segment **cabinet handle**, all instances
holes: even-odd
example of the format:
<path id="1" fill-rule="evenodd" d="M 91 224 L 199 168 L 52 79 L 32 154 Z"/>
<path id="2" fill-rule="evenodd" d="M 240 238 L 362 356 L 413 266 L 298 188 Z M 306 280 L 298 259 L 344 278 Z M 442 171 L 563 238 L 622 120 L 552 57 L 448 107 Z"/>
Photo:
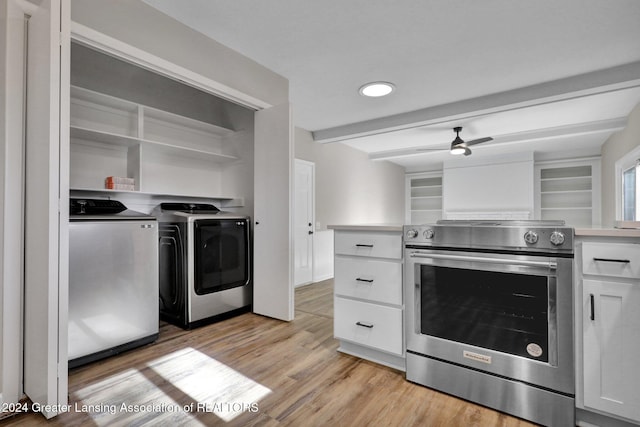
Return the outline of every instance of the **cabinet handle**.
<path id="1" fill-rule="evenodd" d="M 357 323 L 356 321 L 356 325 L 371 329 L 374 325 L 370 323 L 366 323 L 358 321 Z"/>
<path id="2" fill-rule="evenodd" d="M 375 246 L 372 244 L 357 244 L 354 246 L 359 247 L 365 247 L 372 248 Z"/>
<path id="3" fill-rule="evenodd" d="M 310 235 L 314 234 L 314 232 L 312 231 L 308 231 L 309 236 Z"/>
<path id="4" fill-rule="evenodd" d="M 594 298 L 594 294 L 590 294 L 590 320 L 593 321 L 595 320 L 595 309 Z"/>
<path id="5" fill-rule="evenodd" d="M 374 280 L 372 279 L 367 279 L 357 278 L 354 280 L 362 282 L 373 283 Z"/>
<path id="6" fill-rule="evenodd" d="M 599 258 L 595 258 L 594 256 L 593 260 L 597 262 L 606 262 L 623 263 L 627 264 L 630 263 L 630 260 L 626 259 L 617 259 Z"/>

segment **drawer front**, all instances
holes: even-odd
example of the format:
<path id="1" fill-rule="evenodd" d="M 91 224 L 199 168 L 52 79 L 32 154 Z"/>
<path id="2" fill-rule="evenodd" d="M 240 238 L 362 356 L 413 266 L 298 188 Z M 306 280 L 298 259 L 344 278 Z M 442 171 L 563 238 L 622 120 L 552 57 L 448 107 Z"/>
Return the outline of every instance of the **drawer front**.
<path id="1" fill-rule="evenodd" d="M 582 244 L 582 266 L 583 274 L 627 278 L 640 278 L 640 245 L 628 243 L 610 243 L 586 242 Z"/>
<path id="2" fill-rule="evenodd" d="M 389 232 L 364 232 L 336 231 L 335 236 L 335 253 L 338 254 L 368 257 L 402 259 L 402 237 L 401 233 Z"/>
<path id="3" fill-rule="evenodd" d="M 334 301 L 334 337 L 398 355 L 403 355 L 402 336 L 402 309 L 383 306 L 336 297 Z"/>
<path id="4" fill-rule="evenodd" d="M 346 258 L 337 256 L 335 260 L 335 273 L 334 278 L 335 294 L 390 304 L 402 305 L 402 264 L 397 261 L 387 261 L 362 258 Z"/>

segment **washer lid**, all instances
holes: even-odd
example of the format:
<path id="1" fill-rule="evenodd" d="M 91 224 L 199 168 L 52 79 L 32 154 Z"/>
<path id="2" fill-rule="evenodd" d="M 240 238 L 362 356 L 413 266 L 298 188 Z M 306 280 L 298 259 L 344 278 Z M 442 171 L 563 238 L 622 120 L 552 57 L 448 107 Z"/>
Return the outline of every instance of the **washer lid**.
<path id="1" fill-rule="evenodd" d="M 95 215 L 116 214 L 124 211 L 127 209 L 125 205 L 119 201 L 115 200 L 103 199 L 77 198 L 70 198 L 69 203 L 69 213 L 72 215 Z"/>
<path id="2" fill-rule="evenodd" d="M 117 220 L 156 220 L 154 216 L 127 209 L 125 205 L 116 200 L 100 199 L 71 198 L 69 210 L 70 215 L 69 219 L 73 221 Z"/>
<path id="3" fill-rule="evenodd" d="M 195 214 L 215 214 L 221 211 L 218 208 L 211 204 L 199 203 L 177 203 L 174 202 L 170 203 L 161 203 L 159 208 L 163 211 L 174 211 Z"/>

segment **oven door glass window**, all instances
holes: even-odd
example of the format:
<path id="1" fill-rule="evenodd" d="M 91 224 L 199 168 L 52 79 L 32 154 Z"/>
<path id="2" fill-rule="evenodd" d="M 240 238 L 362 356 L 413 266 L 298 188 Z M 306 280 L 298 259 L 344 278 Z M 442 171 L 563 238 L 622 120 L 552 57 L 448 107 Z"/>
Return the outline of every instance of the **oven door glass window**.
<path id="1" fill-rule="evenodd" d="M 194 262 L 195 282 L 194 287 L 196 294 L 203 295 L 245 285 L 249 282 L 249 263 L 247 247 L 248 243 L 248 224 L 246 220 L 228 219 L 230 220 L 197 220 L 194 224 L 195 255 Z"/>
<path id="2" fill-rule="evenodd" d="M 549 362 L 549 323 L 548 318 L 550 301 L 547 276 L 540 276 L 511 273 L 423 265 L 419 268 L 421 273 L 420 328 L 422 334 L 546 362 Z"/>

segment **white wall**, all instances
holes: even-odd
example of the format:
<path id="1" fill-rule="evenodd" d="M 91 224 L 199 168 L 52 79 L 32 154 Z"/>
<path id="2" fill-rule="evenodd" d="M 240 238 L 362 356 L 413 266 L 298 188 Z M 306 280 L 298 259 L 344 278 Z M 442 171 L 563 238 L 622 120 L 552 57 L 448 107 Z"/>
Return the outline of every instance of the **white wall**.
<path id="1" fill-rule="evenodd" d="M 612 135 L 604 144 L 601 151 L 602 172 L 602 227 L 612 227 L 615 222 L 615 162 L 629 152 L 640 145 L 640 102 L 630 113 L 626 127 L 622 130 Z"/>
<path id="2" fill-rule="evenodd" d="M 115 38 L 208 78 L 273 105 L 277 105 L 288 102 L 288 80 L 244 56 L 171 18 L 139 0 L 112 1 L 96 0 L 72 0 L 71 5 L 71 17 L 73 21 Z"/>
<path id="3" fill-rule="evenodd" d="M 323 144 L 314 142 L 311 133 L 306 130 L 295 128 L 295 157 L 316 163 L 316 230 L 326 230 L 327 225 L 384 223 L 403 224 L 405 207 L 404 194 L 405 172 L 403 167 L 384 161 L 371 161 L 365 153 L 340 143 L 329 143 Z"/>
<path id="4" fill-rule="evenodd" d="M 369 160 L 367 154 L 340 143 L 329 143 L 323 144 L 314 142 L 311 133 L 299 128 L 295 129 L 295 158 L 315 162 L 315 207 L 316 229 L 314 237 L 313 272 L 313 281 L 316 282 L 333 277 L 333 230 L 327 230 L 327 225 L 378 223 L 403 224 L 405 204 L 404 199 L 405 169 L 387 161 L 375 162 Z"/>

